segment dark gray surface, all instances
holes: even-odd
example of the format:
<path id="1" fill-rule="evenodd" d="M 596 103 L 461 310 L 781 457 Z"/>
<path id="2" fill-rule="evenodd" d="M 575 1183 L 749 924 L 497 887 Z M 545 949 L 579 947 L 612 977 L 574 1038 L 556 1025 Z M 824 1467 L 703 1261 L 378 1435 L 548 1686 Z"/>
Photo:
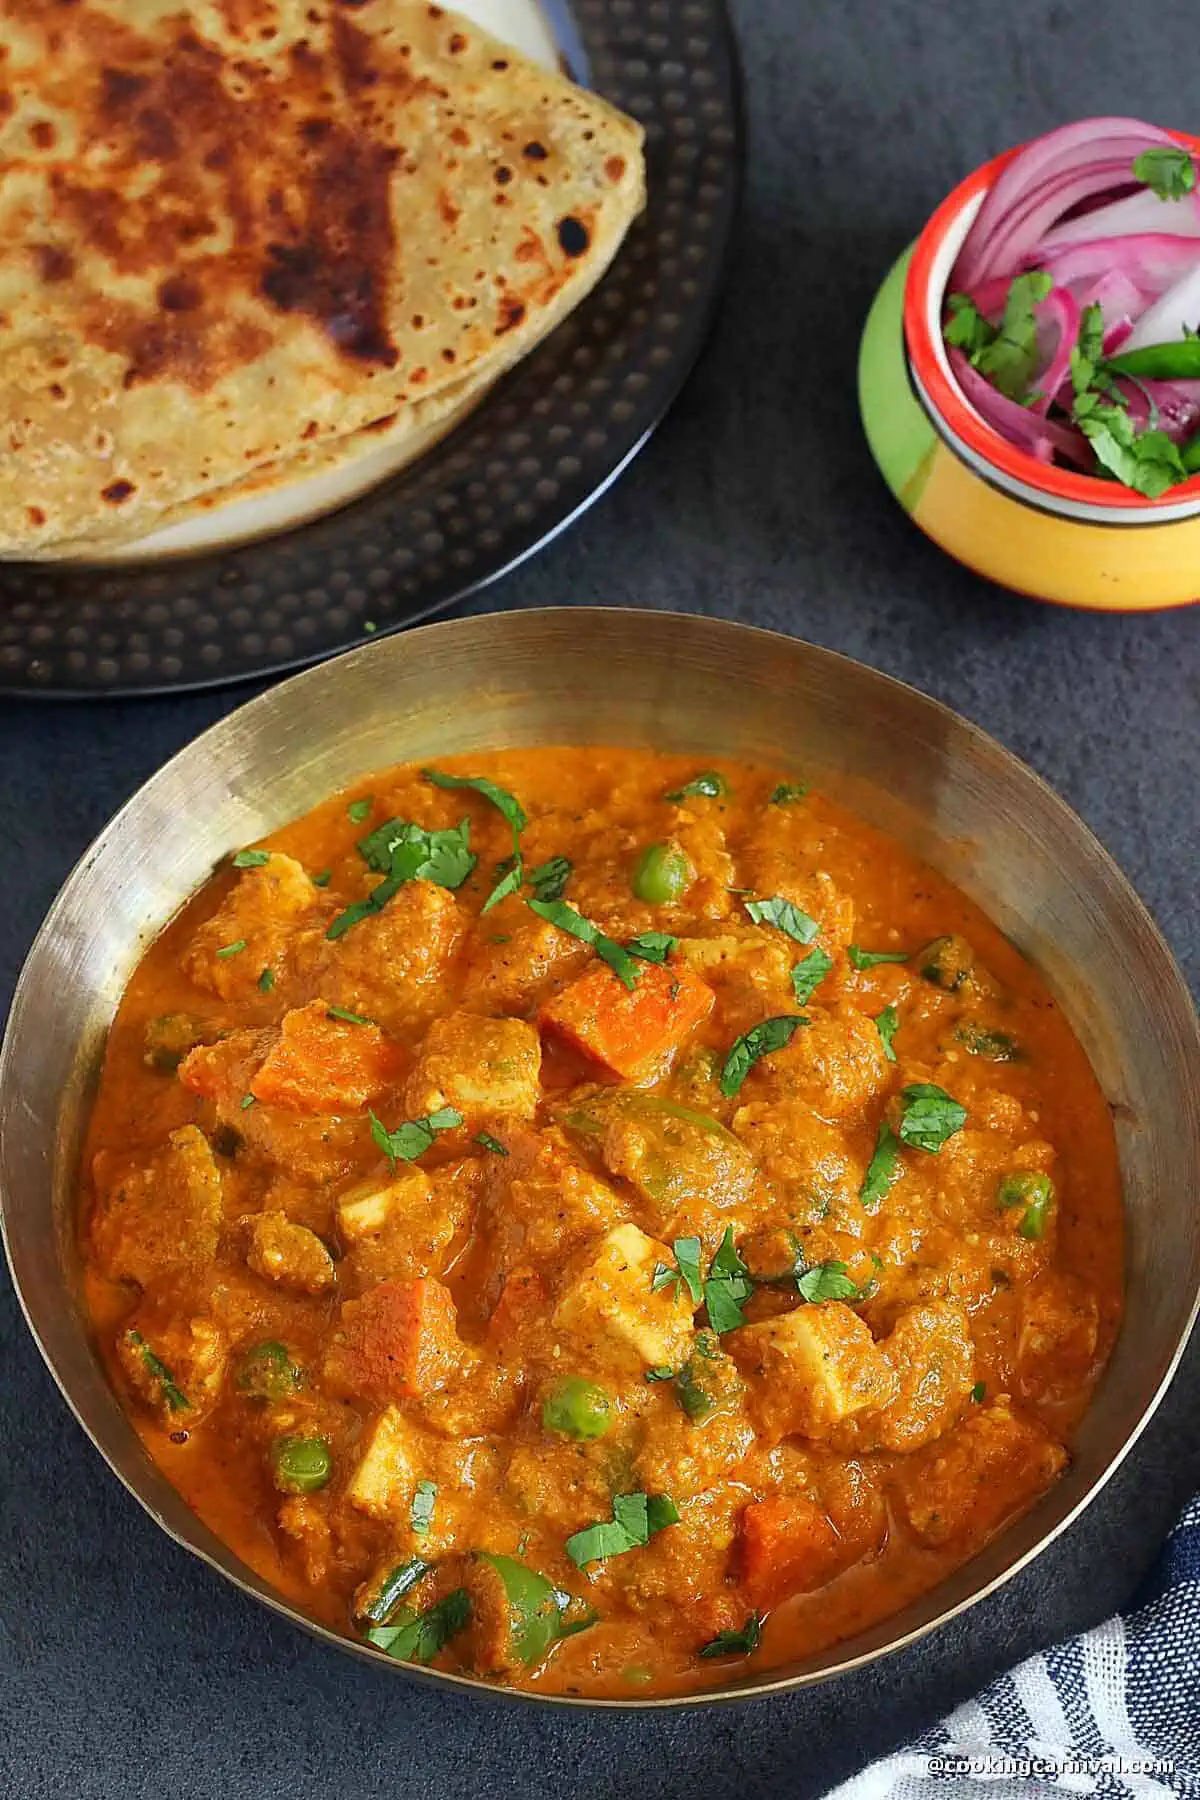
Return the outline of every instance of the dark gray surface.
<path id="1" fill-rule="evenodd" d="M 861 657 L 960 708 L 1042 771 L 1088 820 L 1142 892 L 1195 985 L 1200 977 L 1200 934 L 1195 917 L 1196 614 L 1111 618 L 1068 614 L 1001 594 L 948 563 L 909 526 L 874 474 L 858 429 L 852 384 L 857 331 L 876 282 L 925 215 L 960 175 L 1005 144 L 1087 110 L 1141 112 L 1165 124 L 1188 124 L 1195 61 L 1163 50 L 1193 40 L 1188 0 L 1159 0 L 1153 32 L 1134 31 L 1122 0 L 1094 0 L 1086 12 L 1033 0 L 962 14 L 932 0 L 800 8 L 798 0 L 736 0 L 749 85 L 753 155 L 740 255 L 714 344 L 675 412 L 635 468 L 582 525 L 480 606 L 601 602 L 714 612 L 777 627 Z M 723 1711 L 651 1718 L 554 1716 L 436 1697 L 340 1658 L 265 1615 L 165 1541 L 106 1472 L 59 1401 L 4 1285 L 0 1302 L 0 1791 L 26 1799 L 295 1800 L 298 1795 L 627 1796 L 814 1794 L 937 1715 L 1018 1655 L 1099 1618 L 1127 1597 L 1184 1496 L 1200 1484 L 1200 1354 L 1193 1350 L 1158 1417 L 1119 1477 L 1061 1543 L 997 1597 L 926 1644 L 865 1674 L 794 1698 Z M 0 989 L 6 1002 L 27 944 L 63 875 L 108 815 L 171 751 L 247 695 L 240 693 L 93 708 L 8 705 L 0 716 L 0 824 L 8 869 L 0 918 Z"/>

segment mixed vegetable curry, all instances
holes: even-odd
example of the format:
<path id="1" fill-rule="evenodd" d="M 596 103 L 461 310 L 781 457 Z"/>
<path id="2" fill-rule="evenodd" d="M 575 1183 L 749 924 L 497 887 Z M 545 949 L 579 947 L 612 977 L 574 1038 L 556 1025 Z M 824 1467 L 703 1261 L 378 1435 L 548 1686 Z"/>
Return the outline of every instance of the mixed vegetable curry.
<path id="1" fill-rule="evenodd" d="M 213 1531 L 300 1607 L 391 1655 L 546 1691 L 629 1696 L 715 1685 L 829 1645 L 930 1588 L 1054 1482 L 1117 1327 L 1121 1301 L 1121 1209 L 1110 1116 L 1081 1049 L 1033 970 L 962 895 L 887 839 L 793 780 L 758 769 L 592 748 L 517 752 L 388 771 L 232 858 L 159 939 L 133 976 L 113 1027 L 85 1160 L 82 1237 L 93 1324 L 150 1453 Z"/>

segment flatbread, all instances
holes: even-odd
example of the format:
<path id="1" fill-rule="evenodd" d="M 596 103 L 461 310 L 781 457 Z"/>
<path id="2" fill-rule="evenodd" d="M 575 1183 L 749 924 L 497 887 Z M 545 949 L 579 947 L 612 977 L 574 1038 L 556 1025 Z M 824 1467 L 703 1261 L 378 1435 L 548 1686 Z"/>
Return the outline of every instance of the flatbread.
<path id="1" fill-rule="evenodd" d="M 641 133 L 632 120 L 439 7 L 400 0 L 202 0 L 183 13 L 175 0 L 0 0 L 4 87 L 0 104 L 0 556 L 47 556 L 73 542 L 94 546 L 138 539 L 181 508 L 368 429 L 415 435 L 528 351 L 601 277 L 644 198 Z"/>

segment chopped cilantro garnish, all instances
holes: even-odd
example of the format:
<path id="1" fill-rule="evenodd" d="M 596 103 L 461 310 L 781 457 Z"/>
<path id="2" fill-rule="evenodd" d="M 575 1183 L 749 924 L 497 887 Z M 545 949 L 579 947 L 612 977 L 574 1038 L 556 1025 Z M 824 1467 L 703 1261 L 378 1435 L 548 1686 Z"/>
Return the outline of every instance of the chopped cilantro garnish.
<path id="1" fill-rule="evenodd" d="M 596 1523 L 572 1535 L 565 1543 L 566 1555 L 581 1569 L 589 1564 L 645 1545 L 653 1534 L 679 1521 L 678 1509 L 670 1496 L 634 1493 L 614 1496 L 613 1519 Z"/>
<path id="2" fill-rule="evenodd" d="M 872 1212 L 876 1210 L 900 1172 L 900 1142 L 885 1119 L 880 1126 L 874 1152 L 866 1172 L 860 1192 L 860 1200 L 865 1210 Z"/>
<path id="3" fill-rule="evenodd" d="M 768 804 L 781 806 L 796 802 L 805 797 L 809 791 L 807 785 L 783 782 L 776 786 L 769 798 Z"/>
<path id="4" fill-rule="evenodd" d="M 457 1588 L 416 1618 L 397 1624 L 373 1626 L 366 1633 L 367 1639 L 395 1659 L 426 1663 L 431 1662 L 451 1638 L 464 1628 L 471 1616 L 471 1599 L 466 1589 Z"/>
<path id="5" fill-rule="evenodd" d="M 374 805 L 373 796 L 364 796 L 348 804 L 346 811 L 349 818 L 354 824 L 361 824 L 369 817 Z"/>
<path id="6" fill-rule="evenodd" d="M 234 941 L 217 949 L 216 954 L 217 958 L 227 958 L 240 953 L 246 949 L 248 941 L 243 938 Z"/>
<path id="7" fill-rule="evenodd" d="M 668 933 L 648 931 L 629 940 L 625 947 L 629 954 L 642 960 L 663 965 L 678 943 L 678 938 Z"/>
<path id="8" fill-rule="evenodd" d="M 486 1131 L 481 1130 L 475 1136 L 473 1141 L 494 1154 L 508 1158 L 509 1152 L 499 1140 Z"/>
<path id="9" fill-rule="evenodd" d="M 567 857 L 561 855 L 549 859 L 530 872 L 528 881 L 535 898 L 541 901 L 553 901 L 561 898 L 571 874 L 573 865 Z"/>
<path id="10" fill-rule="evenodd" d="M 752 1611 L 740 1630 L 723 1629 L 699 1651 L 700 1658 L 713 1658 L 737 1655 L 749 1655 L 757 1648 L 761 1640 L 762 1616 Z"/>
<path id="11" fill-rule="evenodd" d="M 1132 163 L 1133 176 L 1141 183 L 1151 188 L 1161 200 L 1180 201 L 1195 189 L 1196 183 L 1196 169 L 1192 154 L 1182 147 L 1157 146 L 1143 151 Z"/>
<path id="12" fill-rule="evenodd" d="M 329 869 L 325 869 L 311 876 L 312 884 L 319 888 L 324 888 L 330 883 L 332 871 Z"/>
<path id="13" fill-rule="evenodd" d="M 963 350 L 973 362 L 976 354 L 992 344 L 998 335 L 997 328 L 979 312 L 974 302 L 966 294 L 954 293 L 948 297 L 947 306 L 951 316 L 943 326 L 943 338 L 948 345 Z"/>
<path id="14" fill-rule="evenodd" d="M 727 1055 L 720 1079 L 721 1092 L 728 1098 L 736 1096 L 755 1061 L 786 1046 L 799 1028 L 810 1025 L 812 1020 L 800 1015 L 781 1015 L 764 1020 L 738 1038 Z"/>
<path id="15" fill-rule="evenodd" d="M 249 849 L 239 851 L 232 859 L 234 868 L 244 869 L 263 866 L 270 861 L 270 853 L 262 850 Z"/>
<path id="16" fill-rule="evenodd" d="M 463 1124 L 463 1116 L 457 1109 L 447 1106 L 425 1116 L 404 1122 L 393 1131 L 389 1131 L 371 1110 L 369 1114 L 373 1139 L 394 1168 L 398 1159 L 411 1163 L 432 1146 L 436 1134 L 457 1128 Z"/>
<path id="17" fill-rule="evenodd" d="M 670 802 L 679 802 L 692 797 L 720 798 L 726 795 L 729 791 L 728 785 L 722 775 L 714 769 L 700 773 L 678 789 L 665 794 L 664 799 Z"/>
<path id="18" fill-rule="evenodd" d="M 519 851 L 515 853 L 497 866 L 496 873 L 499 878 L 489 893 L 482 906 L 481 913 L 487 913 L 505 897 L 519 892 L 523 881 L 523 865 Z"/>
<path id="19" fill-rule="evenodd" d="M 778 895 L 762 900 L 749 900 L 744 902 L 746 912 L 754 922 L 774 926 L 797 942 L 808 945 L 821 929 L 818 922 L 788 899 Z"/>
<path id="20" fill-rule="evenodd" d="M 868 951 L 855 944 L 850 944 L 847 948 L 847 958 L 857 971 L 866 971 L 880 964 L 907 962 L 909 953 L 894 951 Z"/>
<path id="21" fill-rule="evenodd" d="M 438 1484 L 430 1480 L 419 1480 L 416 1485 L 410 1507 L 409 1521 L 412 1532 L 417 1536 L 423 1536 L 428 1533 L 432 1519 L 438 1492 Z"/>
<path id="22" fill-rule="evenodd" d="M 972 1388 L 970 1394 L 970 1398 L 972 1402 L 978 1405 L 984 1401 L 986 1394 L 986 1384 L 982 1381 L 978 1381 Z"/>
<path id="23" fill-rule="evenodd" d="M 734 1245 L 732 1226 L 727 1226 L 721 1243 L 713 1257 L 703 1291 L 705 1305 L 713 1331 L 719 1334 L 735 1329 L 746 1322 L 741 1303 L 749 1298 L 755 1288 L 748 1269 Z"/>
<path id="24" fill-rule="evenodd" d="M 796 1287 L 802 1298 L 811 1304 L 834 1299 L 853 1303 L 865 1299 L 874 1286 L 870 1282 L 861 1288 L 848 1276 L 846 1263 L 834 1260 L 828 1260 L 806 1269 L 796 1275 Z"/>
<path id="25" fill-rule="evenodd" d="M 652 1272 L 651 1291 L 658 1292 L 668 1287 L 677 1292 L 682 1284 L 686 1285 L 693 1304 L 698 1307 L 702 1300 L 702 1280 L 700 1267 L 701 1241 L 697 1236 L 675 1239 L 672 1247 L 678 1269 L 672 1270 L 663 1264 L 657 1264 Z"/>
<path id="26" fill-rule="evenodd" d="M 933 1153 L 939 1151 L 946 1141 L 963 1127 L 968 1116 L 965 1108 L 935 1084 L 919 1083 L 903 1088 L 901 1096 L 903 1109 L 898 1129 L 900 1139 L 907 1145 Z"/>
<path id="27" fill-rule="evenodd" d="M 1020 401 L 1028 389 L 1039 360 L 1036 307 L 1047 298 L 1053 285 L 1052 277 L 1044 271 L 1034 270 L 1015 277 L 1010 283 L 998 331 L 991 341 L 980 345 L 971 352 L 970 361 L 1001 393 L 1014 400 Z"/>
<path id="28" fill-rule="evenodd" d="M 469 820 L 464 818 L 457 827 L 432 832 L 411 822 L 395 819 L 387 822 L 359 842 L 358 849 L 370 867 L 384 874 L 384 878 L 365 899 L 353 903 L 332 921 L 325 936 L 334 941 L 361 920 L 380 910 L 408 880 L 421 879 L 455 890 L 473 871 L 477 859 L 469 847 Z"/>
<path id="29" fill-rule="evenodd" d="M 169 1411 L 189 1410 L 190 1403 L 175 1381 L 165 1363 L 156 1355 L 140 1332 L 135 1329 L 128 1332 L 128 1340 L 138 1351 L 143 1365 L 148 1373 L 158 1384 L 160 1396 Z"/>
<path id="30" fill-rule="evenodd" d="M 649 1383 L 658 1383 L 670 1381 L 674 1378 L 675 1371 L 667 1365 L 657 1365 L 644 1370 L 644 1380 Z"/>
<path id="31" fill-rule="evenodd" d="M 276 977 L 272 969 L 266 967 L 261 971 L 257 984 L 260 991 L 264 993 L 270 992 L 275 986 Z"/>
<path id="32" fill-rule="evenodd" d="M 834 967 L 834 960 L 821 948 L 817 946 L 791 968 L 790 976 L 797 1004 L 805 1004 L 820 983 Z"/>
<path id="33" fill-rule="evenodd" d="M 896 1053 L 893 1046 L 893 1041 L 900 1024 L 897 1008 L 894 1004 L 888 1004 L 874 1020 L 886 1058 L 893 1063 L 897 1061 Z"/>
<path id="34" fill-rule="evenodd" d="M 338 1005 L 330 1004 L 326 1010 L 326 1018 L 333 1020 L 338 1020 L 357 1025 L 369 1025 L 375 1023 L 371 1019 Z"/>
<path id="35" fill-rule="evenodd" d="M 240 1110 L 247 1110 L 256 1103 L 256 1096 L 248 1092 L 242 1096 L 240 1103 Z"/>
<path id="36" fill-rule="evenodd" d="M 485 777 L 469 777 L 452 775 L 430 768 L 424 768 L 421 772 L 423 778 L 439 788 L 450 790 L 472 790 L 491 802 L 502 815 L 514 833 L 519 834 L 528 822 L 526 813 L 515 796 Z"/>

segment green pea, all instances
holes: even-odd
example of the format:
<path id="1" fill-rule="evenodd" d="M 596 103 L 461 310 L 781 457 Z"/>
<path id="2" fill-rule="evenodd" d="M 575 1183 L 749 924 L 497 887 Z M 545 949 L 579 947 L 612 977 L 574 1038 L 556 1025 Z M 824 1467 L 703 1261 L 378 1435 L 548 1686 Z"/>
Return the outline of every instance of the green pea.
<path id="1" fill-rule="evenodd" d="M 1031 1171 L 1018 1171 L 1004 1177 L 1000 1183 L 997 1196 L 998 1207 L 1006 1210 L 1019 1205 L 1025 1209 L 1018 1227 L 1019 1234 L 1029 1240 L 1037 1240 L 1045 1235 L 1049 1213 L 1054 1201 L 1054 1188 L 1049 1176 Z"/>
<path id="2" fill-rule="evenodd" d="M 634 868 L 632 887 L 637 898 L 654 905 L 667 904 L 680 898 L 695 878 L 695 870 L 685 852 L 675 843 L 668 841 L 649 845 L 642 851 Z"/>
<path id="3" fill-rule="evenodd" d="M 326 1485 L 332 1473 L 332 1461 L 328 1442 L 322 1437 L 284 1436 L 276 1439 L 271 1449 L 271 1460 L 275 1485 L 282 1492 L 289 1494 L 307 1494 L 317 1491 Z"/>
<path id="4" fill-rule="evenodd" d="M 302 1371 L 293 1361 L 285 1345 L 279 1341 L 269 1340 L 253 1346 L 242 1356 L 235 1374 L 235 1385 L 238 1391 L 256 1399 L 277 1402 L 293 1395 L 302 1384 Z"/>
<path id="5" fill-rule="evenodd" d="M 602 1388 L 578 1376 L 570 1376 L 560 1381 L 543 1402 L 542 1423 L 548 1431 L 577 1440 L 597 1439 L 605 1435 L 613 1422 L 611 1399 Z"/>

